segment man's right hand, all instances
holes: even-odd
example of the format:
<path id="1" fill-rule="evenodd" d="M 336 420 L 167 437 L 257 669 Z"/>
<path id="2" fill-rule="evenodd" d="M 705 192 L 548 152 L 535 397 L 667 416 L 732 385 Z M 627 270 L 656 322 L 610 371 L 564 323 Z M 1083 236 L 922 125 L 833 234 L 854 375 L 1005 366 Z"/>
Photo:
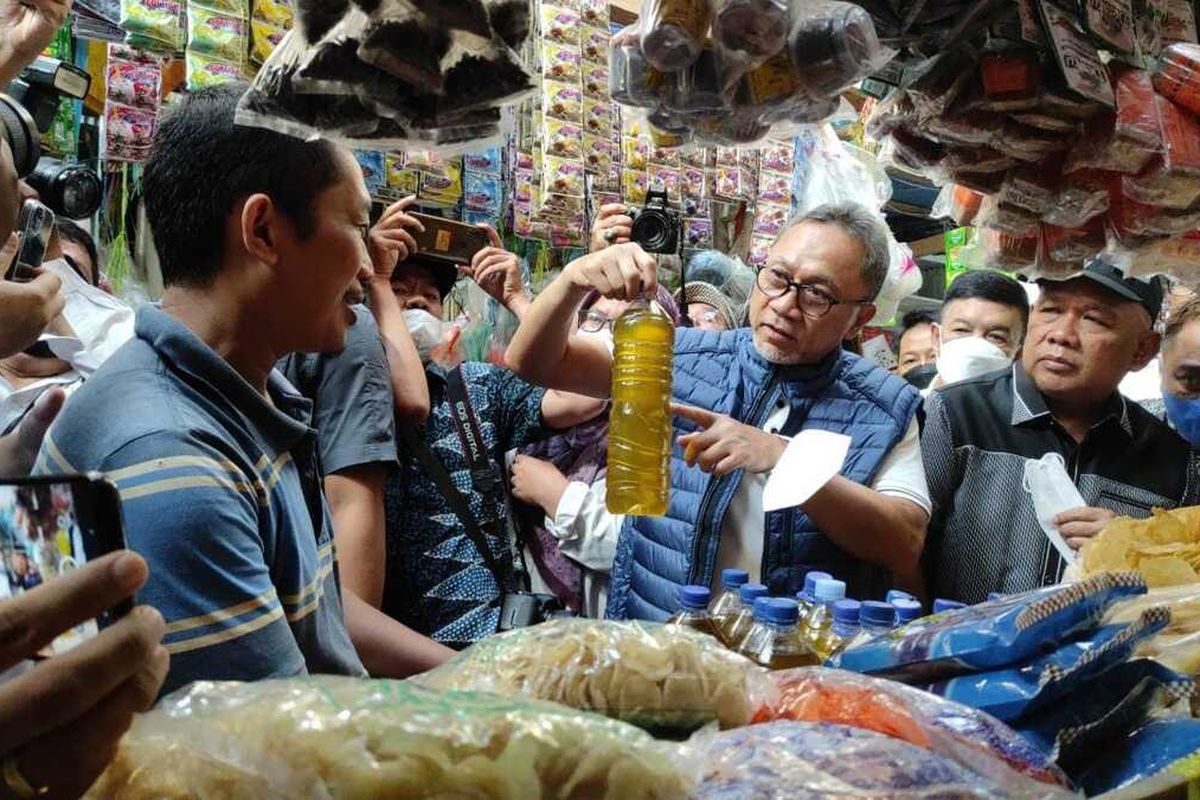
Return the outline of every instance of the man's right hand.
<path id="1" fill-rule="evenodd" d="M 656 265 L 655 259 L 635 243 L 624 243 L 584 256 L 567 265 L 563 274 L 577 289 L 594 289 L 606 297 L 619 300 L 633 300 L 645 294 L 652 294 L 657 288 Z"/>
<path id="2" fill-rule="evenodd" d="M 82 796 L 107 765 L 136 713 L 150 709 L 168 671 L 169 655 L 160 642 L 166 627 L 159 612 L 144 605 L 68 652 L 50 658 L 0 686 L 0 757 L 13 763 L 30 788 L 48 800 L 61 800 Z M 36 654 L 62 632 L 96 616 L 134 594 L 149 577 L 145 560 L 124 550 L 105 557 L 17 597 L 0 602 L 0 670 L 8 668 Z M 5 781 L 0 781 L 0 798 L 16 797 Z"/>
<path id="3" fill-rule="evenodd" d="M 71 6 L 70 0 L 0 0 L 0 86 L 9 83 L 19 71 L 35 59 L 51 42 L 55 33 L 64 23 Z"/>
<path id="4" fill-rule="evenodd" d="M 596 252 L 614 244 L 622 244 L 631 241 L 632 229 L 634 219 L 628 214 L 628 207 L 623 204 L 607 204 L 601 207 L 592 228 L 589 248 L 590 252 Z"/>
<path id="5" fill-rule="evenodd" d="M 398 264 L 417 252 L 418 246 L 415 239 L 410 231 L 424 232 L 425 227 L 419 220 L 407 213 L 409 208 L 417 202 L 416 196 L 410 196 L 393 204 L 386 209 L 380 219 L 371 229 L 369 235 L 369 250 L 374 273 L 374 279 L 386 283 L 390 280 Z"/>
<path id="6" fill-rule="evenodd" d="M 0 279 L 0 358 L 9 356 L 21 351 L 33 344 L 65 307 L 65 299 L 61 291 L 63 280 L 50 271 L 40 271 L 34 279 L 26 283 L 19 283 Z"/>

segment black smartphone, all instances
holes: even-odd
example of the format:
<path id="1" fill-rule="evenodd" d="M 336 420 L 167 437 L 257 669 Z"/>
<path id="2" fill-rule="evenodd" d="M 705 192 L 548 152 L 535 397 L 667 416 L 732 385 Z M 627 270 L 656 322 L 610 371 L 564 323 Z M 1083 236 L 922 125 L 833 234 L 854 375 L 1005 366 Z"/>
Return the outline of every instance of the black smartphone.
<path id="1" fill-rule="evenodd" d="M 474 225 L 415 212 L 408 212 L 411 216 L 422 222 L 425 228 L 425 232 L 413 234 L 418 246 L 418 253 L 423 256 L 438 258 L 454 264 L 470 264 L 475 254 L 489 244 L 486 231 Z"/>
<path id="2" fill-rule="evenodd" d="M 16 229 L 21 236 L 21 244 L 15 256 L 7 268 L 4 276 L 6 280 L 17 282 L 28 282 L 34 278 L 36 269 L 42 265 L 53 228 L 55 217 L 53 212 L 46 206 L 35 200 L 28 200 L 23 203 Z"/>
<path id="3" fill-rule="evenodd" d="M 79 476 L 55 476 L 1 480 L 0 485 L 0 554 L 3 558 L 4 579 L 0 581 L 0 597 L 14 597 L 51 581 L 107 554 L 125 548 L 120 501 L 117 488 L 97 474 Z M 134 601 L 130 597 L 116 607 L 61 634 L 38 655 L 44 657 L 62 653 L 81 643 L 131 610 Z"/>

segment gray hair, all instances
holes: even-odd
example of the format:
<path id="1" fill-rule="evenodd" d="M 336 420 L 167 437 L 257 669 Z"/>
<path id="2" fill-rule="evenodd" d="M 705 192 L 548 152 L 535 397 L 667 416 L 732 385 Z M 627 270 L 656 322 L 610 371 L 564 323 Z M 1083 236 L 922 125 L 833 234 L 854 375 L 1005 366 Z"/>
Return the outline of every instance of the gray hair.
<path id="1" fill-rule="evenodd" d="M 864 255 L 861 270 L 861 277 L 872 299 L 877 297 L 887 277 L 891 258 L 885 227 L 877 215 L 855 201 L 820 205 L 807 211 L 796 214 L 779 234 L 779 238 L 801 223 L 814 222 L 836 225 L 863 247 Z"/>

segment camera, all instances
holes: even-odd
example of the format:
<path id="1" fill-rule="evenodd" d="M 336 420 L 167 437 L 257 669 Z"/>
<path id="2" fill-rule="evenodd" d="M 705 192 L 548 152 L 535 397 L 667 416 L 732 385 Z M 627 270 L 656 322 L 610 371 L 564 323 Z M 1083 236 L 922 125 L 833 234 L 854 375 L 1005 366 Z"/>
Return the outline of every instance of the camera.
<path id="1" fill-rule="evenodd" d="M 95 172 L 81 164 L 65 162 L 41 155 L 40 135 L 50 128 L 61 97 L 80 99 L 86 96 L 90 85 L 90 77 L 84 70 L 51 57 L 41 56 L 23 70 L 7 89 L 8 94 L 0 93 L 0 133 L 9 142 L 18 176 L 25 178 L 45 202 L 56 214 L 76 220 L 90 216 L 101 206 L 102 184 Z"/>
<path id="2" fill-rule="evenodd" d="M 630 209 L 629 213 L 634 219 L 631 234 L 631 240 L 640 245 L 647 253 L 678 254 L 680 247 L 682 223 L 680 213 L 669 206 L 666 192 L 652 190 L 647 193 L 645 205 L 640 209 Z"/>

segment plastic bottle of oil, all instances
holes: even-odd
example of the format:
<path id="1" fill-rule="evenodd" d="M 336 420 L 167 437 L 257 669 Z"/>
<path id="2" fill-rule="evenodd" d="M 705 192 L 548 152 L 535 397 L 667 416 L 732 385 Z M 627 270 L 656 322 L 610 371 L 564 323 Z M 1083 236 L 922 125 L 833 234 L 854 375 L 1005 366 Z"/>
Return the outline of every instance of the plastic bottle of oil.
<path id="1" fill-rule="evenodd" d="M 615 515 L 661 516 L 667 512 L 672 428 L 669 406 L 671 396 L 674 329 L 670 318 L 653 302 L 638 301 L 623 313 L 613 325 L 614 347 L 612 394 L 607 461 L 607 509 Z"/>
<path id="2" fill-rule="evenodd" d="M 740 607 L 736 615 L 732 618 L 724 629 L 723 640 L 728 648 L 736 651 L 753 626 L 754 622 L 754 608 L 758 599 L 766 598 L 768 594 L 768 587 L 762 584 L 748 584 L 741 586 L 739 592 Z"/>
<path id="3" fill-rule="evenodd" d="M 741 608 L 741 604 L 739 592 L 741 586 L 746 585 L 749 581 L 749 575 L 747 571 L 735 568 L 725 568 L 721 574 L 721 581 L 722 591 L 710 607 L 709 614 L 723 640 L 727 628 Z"/>
<path id="4" fill-rule="evenodd" d="M 895 609 L 891 604 L 880 601 L 863 601 L 860 607 L 860 632 L 842 649 L 850 649 L 881 636 L 890 634 L 895 625 L 896 614 Z"/>
<path id="5" fill-rule="evenodd" d="M 815 593 L 816 581 L 823 579 L 832 579 L 832 575 L 826 572 L 813 570 L 806 573 L 803 590 L 796 595 L 799 602 L 799 620 L 798 625 L 802 628 L 806 625 L 807 619 L 816 606 Z"/>
<path id="6" fill-rule="evenodd" d="M 810 646 L 801 638 L 797 625 L 798 615 L 798 603 L 788 597 L 755 601 L 756 622 L 751 632 L 742 645 L 739 652 L 767 669 L 776 670 L 818 665 L 821 661 Z"/>
<path id="7" fill-rule="evenodd" d="M 923 615 L 923 610 L 920 602 L 913 599 L 898 599 L 890 603 L 896 611 L 896 627 L 902 627 L 919 618 Z"/>
<path id="8" fill-rule="evenodd" d="M 717 630 L 707 610 L 710 597 L 709 587 L 691 585 L 679 587 L 677 594 L 680 609 L 669 619 L 667 624 L 685 627 L 719 638 Z"/>
<path id="9" fill-rule="evenodd" d="M 822 661 L 826 660 L 842 650 L 858 635 L 860 628 L 860 602 L 852 599 L 844 599 L 833 603 L 833 621 L 832 625 L 816 644 L 815 649 Z"/>
<path id="10" fill-rule="evenodd" d="M 845 599 L 846 587 L 845 582 L 834 579 L 821 579 L 816 582 L 815 591 L 815 604 L 813 610 L 808 616 L 805 625 L 800 630 L 801 636 L 814 650 L 833 624 L 833 604 L 840 600 Z"/>
<path id="11" fill-rule="evenodd" d="M 915 600 L 916 598 L 910 593 L 897 589 L 892 589 L 886 593 L 884 601 L 888 603 L 893 603 L 897 600 Z"/>

